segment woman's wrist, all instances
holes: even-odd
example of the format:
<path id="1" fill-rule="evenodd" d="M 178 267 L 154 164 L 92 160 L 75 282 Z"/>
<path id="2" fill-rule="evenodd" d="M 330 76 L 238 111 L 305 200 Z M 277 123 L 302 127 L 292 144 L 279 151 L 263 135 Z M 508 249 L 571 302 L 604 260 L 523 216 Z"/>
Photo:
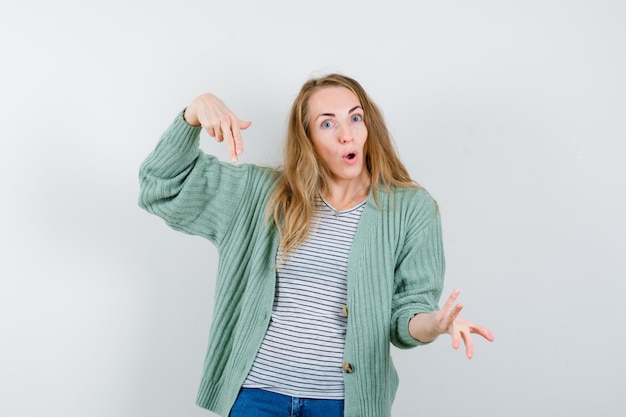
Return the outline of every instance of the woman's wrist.
<path id="1" fill-rule="evenodd" d="M 191 126 L 192 126 L 196 127 L 201 125 L 197 117 L 196 113 L 192 110 L 191 111 L 189 106 L 183 110 L 183 118 L 185 122 Z"/>
<path id="2" fill-rule="evenodd" d="M 412 337 L 417 340 L 423 343 L 427 343 L 432 341 L 436 339 L 439 335 L 433 325 L 433 320 L 432 313 L 419 313 L 413 316 L 409 322 L 409 332 Z"/>

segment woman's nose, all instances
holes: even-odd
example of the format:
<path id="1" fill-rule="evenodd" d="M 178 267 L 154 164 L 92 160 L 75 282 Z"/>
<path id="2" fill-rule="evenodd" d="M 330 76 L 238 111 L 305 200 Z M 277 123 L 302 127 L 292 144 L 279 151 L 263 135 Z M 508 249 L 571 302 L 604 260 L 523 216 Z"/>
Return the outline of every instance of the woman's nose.
<path id="1" fill-rule="evenodd" d="M 353 140 L 353 134 L 352 130 L 348 124 L 348 126 L 344 125 L 340 125 L 339 128 L 339 140 L 343 143 Z"/>

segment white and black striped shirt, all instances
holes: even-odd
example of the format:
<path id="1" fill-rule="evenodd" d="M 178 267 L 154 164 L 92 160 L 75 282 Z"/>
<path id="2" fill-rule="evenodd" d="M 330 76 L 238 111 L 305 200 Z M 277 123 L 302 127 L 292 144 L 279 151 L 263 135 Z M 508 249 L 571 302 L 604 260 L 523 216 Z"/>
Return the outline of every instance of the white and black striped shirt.
<path id="1" fill-rule="evenodd" d="M 350 209 L 338 213 L 320 197 L 315 216 L 313 229 L 305 242 L 279 265 L 277 272 L 277 284 L 272 316 L 269 327 L 251 370 L 243 386 L 251 388 L 260 388 L 283 394 L 305 398 L 342 399 L 344 395 L 342 365 L 347 319 L 344 313 L 347 296 L 347 264 L 350 251 L 365 201 Z M 277 260 L 282 255 L 279 249 Z"/>

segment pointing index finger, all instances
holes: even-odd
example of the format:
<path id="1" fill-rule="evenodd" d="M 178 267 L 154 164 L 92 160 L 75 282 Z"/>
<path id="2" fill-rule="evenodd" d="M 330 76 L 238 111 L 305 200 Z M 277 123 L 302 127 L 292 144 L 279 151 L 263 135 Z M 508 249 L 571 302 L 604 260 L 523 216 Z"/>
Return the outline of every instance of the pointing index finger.
<path id="1" fill-rule="evenodd" d="M 241 134 L 240 126 L 240 122 L 234 115 L 231 119 L 231 123 L 233 136 L 233 147 L 235 155 L 235 159 L 239 155 L 243 153 L 243 140 Z"/>
<path id="2" fill-rule="evenodd" d="M 224 117 L 221 122 L 220 126 L 223 137 L 223 139 L 226 143 L 232 163 L 237 162 L 237 155 L 235 151 L 235 146 L 234 146 L 232 118 Z"/>

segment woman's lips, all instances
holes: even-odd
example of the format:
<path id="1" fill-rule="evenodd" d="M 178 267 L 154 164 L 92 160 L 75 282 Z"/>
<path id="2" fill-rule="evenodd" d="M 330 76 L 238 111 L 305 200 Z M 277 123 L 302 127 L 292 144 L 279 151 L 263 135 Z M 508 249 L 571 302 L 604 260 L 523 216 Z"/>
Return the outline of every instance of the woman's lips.
<path id="1" fill-rule="evenodd" d="M 351 165 L 356 163 L 358 159 L 357 156 L 356 152 L 350 152 L 345 154 L 344 153 L 343 159 L 347 164 Z"/>

